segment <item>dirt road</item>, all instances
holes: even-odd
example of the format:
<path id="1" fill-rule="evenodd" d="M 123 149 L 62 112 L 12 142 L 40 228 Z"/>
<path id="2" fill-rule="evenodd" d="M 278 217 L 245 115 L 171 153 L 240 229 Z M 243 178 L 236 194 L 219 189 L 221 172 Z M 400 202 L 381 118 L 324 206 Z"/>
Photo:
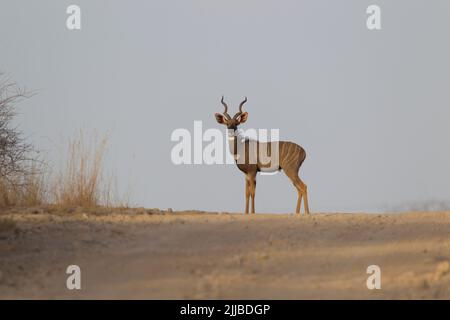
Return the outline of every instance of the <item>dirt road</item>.
<path id="1" fill-rule="evenodd" d="M 421 299 L 450 298 L 450 212 L 389 214 L 313 214 L 309 216 L 220 214 L 192 212 L 166 212 L 142 209 L 110 212 L 104 209 L 99 212 L 80 209 L 63 212 L 53 208 L 11 209 L 0 214 L 0 298 L 78 299 L 82 298 L 167 299 L 214 299 L 218 298 L 247 299 L 384 299 L 417 298 Z M 68 265 L 78 265 L 81 269 L 81 290 L 67 290 L 66 285 L 66 269 Z M 378 265 L 381 269 L 381 290 L 369 290 L 366 285 L 367 276 L 366 270 L 369 265 Z"/>

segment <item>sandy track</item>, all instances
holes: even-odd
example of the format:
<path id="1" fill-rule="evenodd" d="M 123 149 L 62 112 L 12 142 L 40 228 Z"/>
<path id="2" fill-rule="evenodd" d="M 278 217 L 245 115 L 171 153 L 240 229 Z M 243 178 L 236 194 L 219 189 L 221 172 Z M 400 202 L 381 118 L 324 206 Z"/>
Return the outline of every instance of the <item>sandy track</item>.
<path id="1" fill-rule="evenodd" d="M 450 213 L 360 214 L 314 214 L 298 217 L 291 215 L 256 215 L 197 213 L 193 212 L 160 214 L 151 210 L 132 210 L 122 213 L 101 213 L 77 211 L 69 213 L 43 209 L 36 210 L 26 209 L 0 213 L 0 298 L 69 298 L 182 299 L 199 298 L 266 299 L 381 299 L 417 298 L 422 299 L 450 298 Z M 80 265 L 82 272 L 82 291 L 70 291 L 66 289 L 66 267 L 72 264 Z M 382 290 L 368 290 L 366 286 L 366 267 L 373 264 L 381 266 L 382 275 Z"/>

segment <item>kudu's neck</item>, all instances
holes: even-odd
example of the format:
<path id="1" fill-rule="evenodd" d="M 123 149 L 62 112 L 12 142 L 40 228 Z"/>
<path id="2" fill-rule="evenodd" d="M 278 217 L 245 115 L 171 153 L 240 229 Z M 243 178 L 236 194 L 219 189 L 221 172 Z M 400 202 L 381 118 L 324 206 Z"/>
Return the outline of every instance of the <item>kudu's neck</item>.
<path id="1" fill-rule="evenodd" d="M 227 129 L 227 134 L 229 151 L 230 153 L 233 157 L 236 162 L 240 157 L 245 157 L 246 147 L 245 149 L 246 140 L 248 140 L 246 136 L 244 135 L 244 131 L 240 129 Z"/>

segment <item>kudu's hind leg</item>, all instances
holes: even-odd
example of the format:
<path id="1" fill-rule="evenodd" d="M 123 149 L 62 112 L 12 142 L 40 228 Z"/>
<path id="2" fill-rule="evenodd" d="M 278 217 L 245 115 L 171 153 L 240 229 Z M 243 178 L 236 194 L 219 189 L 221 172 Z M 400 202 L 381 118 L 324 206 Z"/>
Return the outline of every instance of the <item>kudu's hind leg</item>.
<path id="1" fill-rule="evenodd" d="M 309 215 L 309 208 L 307 196 L 307 187 L 305 183 L 300 179 L 297 172 L 291 171 L 286 172 L 285 170 L 286 175 L 287 175 L 294 185 L 298 192 L 298 197 L 296 210 L 296 214 L 300 213 L 302 198 L 304 201 L 305 213 Z"/>
<path id="2" fill-rule="evenodd" d="M 302 200 L 302 193 L 299 187 L 296 187 L 298 186 L 294 184 L 294 185 L 296 188 L 298 192 L 298 197 L 296 209 L 296 214 L 299 214 L 300 212 Z"/>
<path id="3" fill-rule="evenodd" d="M 308 214 L 310 213 L 309 210 L 308 198 L 307 193 L 307 186 L 299 177 L 298 179 L 300 183 L 300 187 L 302 191 L 302 195 L 304 202 L 305 213 Z"/>

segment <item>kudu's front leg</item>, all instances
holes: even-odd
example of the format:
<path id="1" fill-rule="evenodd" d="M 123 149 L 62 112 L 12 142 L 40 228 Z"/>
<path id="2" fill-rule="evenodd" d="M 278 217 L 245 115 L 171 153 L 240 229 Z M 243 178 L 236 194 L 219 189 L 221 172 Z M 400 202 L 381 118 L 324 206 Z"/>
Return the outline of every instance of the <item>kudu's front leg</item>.
<path id="1" fill-rule="evenodd" d="M 251 190 L 250 194 L 252 202 L 251 203 L 251 213 L 255 214 L 255 199 L 256 183 L 256 179 L 253 179 L 253 181 L 251 181 L 251 187 L 250 185 Z"/>
<path id="2" fill-rule="evenodd" d="M 246 195 L 245 193 L 246 197 L 245 214 L 247 214 L 249 213 L 249 206 L 250 190 L 250 184 L 247 178 L 245 179 L 246 183 L 246 191 L 245 189 Z"/>
<path id="3" fill-rule="evenodd" d="M 256 171 L 255 173 L 251 172 L 253 173 L 248 173 L 246 177 L 246 213 L 248 213 L 249 205 L 249 196 L 251 199 L 251 213 L 255 214 L 255 201 L 256 181 Z"/>

